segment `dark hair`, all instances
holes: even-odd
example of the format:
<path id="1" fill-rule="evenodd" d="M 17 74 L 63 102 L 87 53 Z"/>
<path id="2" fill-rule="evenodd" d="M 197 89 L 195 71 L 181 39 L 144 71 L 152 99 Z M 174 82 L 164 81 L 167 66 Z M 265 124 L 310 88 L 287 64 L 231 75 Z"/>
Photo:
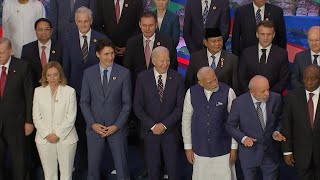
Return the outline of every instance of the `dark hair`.
<path id="1" fill-rule="evenodd" d="M 108 38 L 104 38 L 99 40 L 98 41 L 96 45 L 96 52 L 100 52 L 104 47 L 112 47 L 110 48 L 115 49 L 115 47 L 111 40 Z"/>
<path id="2" fill-rule="evenodd" d="M 150 17 L 154 18 L 155 22 L 157 22 L 157 15 L 154 13 L 150 11 L 146 11 L 141 15 L 140 20 L 140 22 L 142 18 L 150 18 Z"/>
<path id="3" fill-rule="evenodd" d="M 47 22 L 49 25 L 50 29 L 54 28 L 53 27 L 51 21 L 45 18 L 41 18 L 37 20 L 34 25 L 34 29 L 36 29 L 38 24 L 38 23 L 43 22 Z"/>
<path id="4" fill-rule="evenodd" d="M 262 20 L 264 21 L 260 21 L 257 25 L 256 28 L 256 32 L 258 32 L 259 27 L 264 26 L 262 27 L 273 28 L 274 30 L 274 23 L 272 21 L 268 20 Z"/>

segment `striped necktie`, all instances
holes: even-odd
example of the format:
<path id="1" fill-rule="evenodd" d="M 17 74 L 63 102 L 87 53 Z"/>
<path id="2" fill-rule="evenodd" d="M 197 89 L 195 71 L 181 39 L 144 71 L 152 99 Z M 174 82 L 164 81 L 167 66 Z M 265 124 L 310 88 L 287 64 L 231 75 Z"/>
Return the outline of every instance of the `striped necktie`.
<path id="1" fill-rule="evenodd" d="M 81 49 L 83 56 L 83 61 L 86 63 L 88 59 L 88 55 L 89 51 L 88 53 L 88 47 L 87 36 L 85 35 L 81 36 L 83 37 L 84 41 L 83 45 Z"/>
<path id="2" fill-rule="evenodd" d="M 256 13 L 255 20 L 256 18 L 256 24 L 257 24 L 262 21 L 260 20 L 262 19 L 261 16 L 260 11 L 261 13 L 261 9 L 258 9 Z"/>
<path id="3" fill-rule="evenodd" d="M 258 117 L 259 121 L 263 130 L 264 130 L 266 125 L 265 124 L 262 110 L 260 106 L 261 104 L 261 102 L 256 102 L 257 108 L 256 106 L 256 110 Z"/>
<path id="4" fill-rule="evenodd" d="M 209 11 L 208 0 L 205 0 L 205 7 L 203 13 L 203 22 L 204 28 L 206 25 L 207 17 L 209 13 Z"/>

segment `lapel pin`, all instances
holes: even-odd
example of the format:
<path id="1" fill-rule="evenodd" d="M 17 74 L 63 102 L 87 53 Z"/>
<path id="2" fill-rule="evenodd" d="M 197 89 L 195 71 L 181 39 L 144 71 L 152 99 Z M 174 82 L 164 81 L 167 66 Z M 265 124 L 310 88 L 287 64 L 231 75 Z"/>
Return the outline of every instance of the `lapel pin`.
<path id="1" fill-rule="evenodd" d="M 213 6 L 213 10 L 217 9 L 216 8 L 216 6 Z"/>
<path id="2" fill-rule="evenodd" d="M 112 77 L 113 80 L 116 80 L 118 78 L 116 77 Z"/>
<path id="3" fill-rule="evenodd" d="M 173 78 L 169 77 L 170 80 Z"/>
<path id="4" fill-rule="evenodd" d="M 128 4 L 125 4 L 126 9 L 128 6 Z"/>
<path id="5" fill-rule="evenodd" d="M 157 45 L 160 46 L 160 42 L 157 42 Z"/>
<path id="6" fill-rule="evenodd" d="M 16 70 L 13 70 L 13 73 L 16 73 Z"/>
<path id="7" fill-rule="evenodd" d="M 97 41 L 97 39 L 93 39 L 93 42 L 96 43 Z"/>
<path id="8" fill-rule="evenodd" d="M 224 58 L 221 58 L 221 69 L 224 65 Z"/>
<path id="9" fill-rule="evenodd" d="M 269 21 L 269 18 L 267 18 L 264 20 Z"/>
<path id="10" fill-rule="evenodd" d="M 55 54 L 55 50 L 52 50 L 52 54 Z"/>

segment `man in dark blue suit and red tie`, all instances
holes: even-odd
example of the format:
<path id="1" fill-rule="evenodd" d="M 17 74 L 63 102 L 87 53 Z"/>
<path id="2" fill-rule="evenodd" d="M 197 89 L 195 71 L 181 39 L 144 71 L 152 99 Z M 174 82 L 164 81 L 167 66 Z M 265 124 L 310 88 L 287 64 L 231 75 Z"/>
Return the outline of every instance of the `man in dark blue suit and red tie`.
<path id="1" fill-rule="evenodd" d="M 267 79 L 261 75 L 257 75 L 250 80 L 249 87 L 250 91 L 236 98 L 233 102 L 226 125 L 227 132 L 238 142 L 239 156 L 245 180 L 255 180 L 260 179 L 257 172 L 261 171 L 263 180 L 275 180 L 279 179 L 280 145 L 278 141 L 285 141 L 285 137 L 280 132 L 280 119 L 282 102 L 279 94 L 273 92 L 269 92 L 269 83 Z"/>
<path id="2" fill-rule="evenodd" d="M 134 102 L 134 112 L 142 124 L 144 138 L 145 154 L 147 164 L 148 178 L 150 180 L 159 180 L 161 176 L 161 156 L 163 158 L 168 175 L 170 180 L 177 180 L 178 178 L 176 166 L 177 164 L 178 148 L 183 104 L 184 96 L 184 88 L 182 76 L 173 70 L 169 69 L 170 60 L 169 56 L 169 52 L 165 47 L 161 46 L 154 49 L 151 55 L 151 57 L 154 68 L 141 72 L 138 76 L 136 83 Z"/>

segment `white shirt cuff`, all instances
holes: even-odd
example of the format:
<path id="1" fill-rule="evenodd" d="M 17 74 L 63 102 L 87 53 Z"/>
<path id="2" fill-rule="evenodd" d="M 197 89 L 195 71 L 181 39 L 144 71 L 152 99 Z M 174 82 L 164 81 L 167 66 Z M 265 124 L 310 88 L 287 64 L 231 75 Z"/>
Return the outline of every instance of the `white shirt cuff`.
<path id="1" fill-rule="evenodd" d="M 192 149 L 192 144 L 184 144 L 184 149 Z"/>
<path id="2" fill-rule="evenodd" d="M 242 145 L 244 142 L 244 140 L 249 136 L 244 136 L 241 141 Z"/>
<path id="3" fill-rule="evenodd" d="M 291 152 L 284 152 L 283 155 L 290 155 L 294 153 Z"/>

